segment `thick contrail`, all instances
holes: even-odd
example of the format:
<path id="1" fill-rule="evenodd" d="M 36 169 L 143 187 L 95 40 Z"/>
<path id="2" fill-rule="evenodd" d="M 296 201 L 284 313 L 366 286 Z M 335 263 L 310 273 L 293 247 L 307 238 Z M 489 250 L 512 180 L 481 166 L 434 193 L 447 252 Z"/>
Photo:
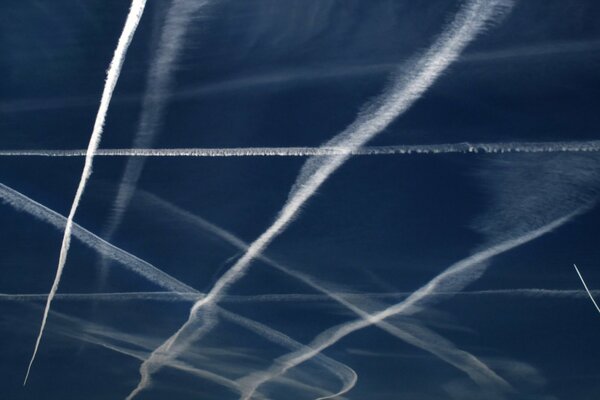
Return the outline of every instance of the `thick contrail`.
<path id="1" fill-rule="evenodd" d="M 473 153 L 493 154 L 498 153 L 549 153 L 572 152 L 600 152 L 600 140 L 585 141 L 526 142 L 468 142 L 441 144 L 403 145 L 381 146 L 368 146 L 353 148 L 338 146 L 308 147 L 256 147 L 234 148 L 163 148 L 159 149 L 143 148 L 119 149 L 98 149 L 93 155 L 97 157 L 197 157 L 321 157 L 338 155 L 359 156 L 372 156 L 391 155 Z M 38 150 L 0 150 L 0 157 L 82 157 L 87 155 L 86 150 L 80 149 L 69 150 L 51 149 L 40 149 Z M 126 182 L 134 182 L 130 179 Z"/>
<path id="2" fill-rule="evenodd" d="M 151 147 L 162 125 L 164 111 L 167 104 L 169 91 L 173 81 L 173 66 L 176 62 L 181 52 L 186 34 L 193 16 L 199 9 L 207 4 L 209 0 L 174 0 L 168 11 L 161 33 L 156 54 L 151 63 L 146 79 L 146 90 L 143 100 L 141 114 L 133 143 L 133 148 L 142 148 Z M 129 158 L 126 164 L 106 227 L 101 236 L 110 242 L 119 227 L 136 186 L 142 173 L 145 162 L 145 158 Z M 101 263 L 99 286 L 101 289 L 105 284 L 108 272 L 107 261 L 104 257 Z"/>
<path id="3" fill-rule="evenodd" d="M 107 73 L 107 77 L 101 99 L 100 104 L 89 143 L 82 175 L 68 216 L 61 247 L 56 274 L 46 305 L 39 332 L 23 384 L 26 385 L 29 374 L 37 353 L 41 340 L 53 297 L 58 288 L 66 260 L 70 243 L 73 220 L 86 185 L 91 175 L 94 155 L 100 143 L 108 107 L 124 61 L 127 50 L 131 42 L 145 7 L 146 0 L 132 0 L 130 10 Z"/>
<path id="4" fill-rule="evenodd" d="M 383 130 L 396 118 L 410 108 L 437 79 L 450 64 L 456 60 L 464 49 L 474 38 L 505 6 L 509 6 L 511 2 L 499 0 L 472 0 L 459 11 L 449 26 L 414 65 L 412 70 L 397 73 L 391 86 L 363 113 L 345 130 L 327 143 L 326 147 L 342 147 L 352 150 L 358 149 Z M 349 158 L 351 154 L 332 155 L 325 159 L 309 159 L 302 169 L 286 203 L 271 226 L 253 242 L 243 256 L 218 280 L 210 291 L 192 307 L 189 318 L 180 329 L 150 356 L 147 363 L 159 363 L 164 354 L 180 336 L 188 336 L 187 332 L 196 319 L 199 312 L 204 306 L 208 306 L 204 313 L 204 319 L 211 314 L 210 306 L 219 300 L 228 287 L 242 277 L 250 264 L 287 226 L 296 216 L 299 210 L 327 179 L 332 174 Z M 139 384 L 128 399 L 140 390 Z M 186 346 L 178 346 L 181 352 Z M 142 365 L 141 370 L 146 366 Z"/>
<path id="5" fill-rule="evenodd" d="M 378 323 L 389 317 L 401 314 L 406 315 L 413 314 L 418 310 L 417 306 L 438 290 L 459 290 L 478 278 L 483 272 L 485 265 L 491 258 L 537 238 L 559 227 L 569 221 L 574 217 L 589 208 L 583 207 L 574 212 L 515 238 L 510 239 L 474 254 L 454 264 L 438 275 L 403 301 L 376 313 L 370 315 L 368 319 L 359 319 L 333 327 L 321 333 L 308 345 L 309 351 L 299 351 L 287 354 L 275 360 L 272 366 L 263 372 L 255 373 L 241 380 L 246 388 L 246 392 L 242 399 L 247 400 L 251 398 L 255 390 L 266 382 L 284 373 L 288 370 L 308 360 L 353 332 Z"/>
<path id="6" fill-rule="evenodd" d="M 593 297 L 591 292 L 588 288 L 579 270 L 575 264 L 573 264 L 574 268 L 575 268 L 576 272 L 580 279 L 586 291 L 595 307 L 598 312 L 600 313 L 600 308 Z"/>
<path id="7" fill-rule="evenodd" d="M 82 227 L 73 221 L 72 232 L 73 236 L 87 246 L 108 258 L 110 258 L 135 273 L 147 279 L 151 282 L 165 289 L 172 290 L 173 292 L 192 293 L 200 295 L 195 289 L 172 277 L 151 264 L 111 244 Z M 39 220 L 47 223 L 60 230 L 64 229 L 67 223 L 67 218 L 13 189 L 5 185 L 0 183 L 0 199 L 18 211 L 25 212 Z M 49 294 L 44 296 L 48 298 Z"/>

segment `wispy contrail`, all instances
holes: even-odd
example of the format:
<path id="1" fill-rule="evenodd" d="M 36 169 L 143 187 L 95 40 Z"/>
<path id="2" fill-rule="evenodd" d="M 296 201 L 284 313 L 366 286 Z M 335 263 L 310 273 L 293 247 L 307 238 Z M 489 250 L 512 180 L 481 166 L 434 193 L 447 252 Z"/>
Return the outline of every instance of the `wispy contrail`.
<path id="1" fill-rule="evenodd" d="M 480 153 L 486 154 L 505 153 L 549 153 L 572 152 L 600 152 L 600 140 L 583 141 L 527 142 L 466 142 L 441 144 L 402 145 L 380 146 L 368 146 L 353 148 L 338 146 L 306 147 L 255 147 L 233 148 L 169 148 L 153 149 L 149 148 L 113 149 L 98 149 L 93 155 L 97 157 L 235 157 L 320 157 L 339 155 L 364 156 L 425 154 Z M 67 150 L 55 149 L 27 149 L 25 150 L 0 150 L 0 157 L 82 157 L 86 155 L 86 150 L 80 149 Z"/>
<path id="2" fill-rule="evenodd" d="M 163 116 L 173 79 L 173 67 L 183 47 L 185 36 L 195 12 L 207 4 L 209 0 L 174 0 L 168 11 L 161 33 L 156 53 L 150 65 L 146 81 L 146 90 L 143 100 L 141 114 L 133 143 L 133 148 L 143 148 L 152 146 L 163 122 Z M 145 158 L 129 158 L 126 164 L 106 227 L 101 236 L 110 242 L 119 227 L 136 186 L 144 168 Z M 99 286 L 101 289 L 105 284 L 108 272 L 107 261 L 104 257 L 101 263 Z"/>
<path id="3" fill-rule="evenodd" d="M 408 70 L 397 73 L 392 84 L 365 112 L 361 113 L 355 122 L 325 145 L 327 147 L 333 146 L 356 150 L 382 131 L 397 117 L 410 108 L 437 79 L 450 64 L 457 59 L 463 50 L 472 40 L 505 6 L 509 6 L 511 2 L 500 0 L 472 0 L 459 11 L 449 26 L 442 33 L 420 59 Z M 251 244 L 246 252 L 214 285 L 205 297 L 196 302 L 192 308 L 188 319 L 176 333 L 154 352 L 139 370 L 147 369 L 147 363 L 159 364 L 164 354 L 179 337 L 186 336 L 202 308 L 208 306 L 204 313 L 204 318 L 211 314 L 210 305 L 216 303 L 229 286 L 241 278 L 250 264 L 288 225 L 296 216 L 299 210 L 324 182 L 349 158 L 350 154 L 332 155 L 325 159 L 309 159 L 303 168 L 285 204 L 273 224 Z M 139 384 L 128 399 L 140 390 Z M 178 350 L 183 351 L 186 345 L 180 345 Z"/>
<path id="4" fill-rule="evenodd" d="M 319 334 L 308 346 L 311 350 L 293 352 L 278 358 L 272 366 L 263 372 L 251 374 L 244 382 L 246 392 L 242 399 L 247 400 L 251 398 L 255 390 L 266 382 L 284 373 L 288 370 L 308 360 L 339 341 L 346 336 L 356 331 L 377 323 L 397 314 L 409 315 L 417 311 L 417 306 L 438 290 L 460 290 L 478 277 L 483 273 L 483 265 L 493 257 L 537 238 L 559 227 L 587 209 L 582 208 L 574 212 L 553 221 L 541 227 L 478 252 L 454 264 L 438 275 L 403 301 L 376 313 L 370 315 L 369 319 L 359 319 L 333 327 Z"/>
<path id="5" fill-rule="evenodd" d="M 591 292 L 588 288 L 579 270 L 575 264 L 573 264 L 574 268 L 575 268 L 576 272 L 580 279 L 586 291 L 595 307 L 600 314 L 600 308 L 596 302 Z"/>
<path id="6" fill-rule="evenodd" d="M 151 282 L 165 289 L 172 290 L 173 292 L 194 293 L 199 294 L 195 289 L 172 277 L 151 264 L 111 244 L 82 227 L 73 221 L 72 235 L 79 240 L 85 245 L 93 249 L 106 257 L 110 258 L 135 273 L 147 279 Z M 67 223 L 67 218 L 13 189 L 5 185 L 0 183 L 0 199 L 7 204 L 19 211 L 28 213 L 38 220 L 45 222 L 60 230 L 64 228 Z M 45 295 L 47 299 L 50 295 Z"/>
<path id="7" fill-rule="evenodd" d="M 82 174 L 67 220 L 61 247 L 56 274 L 45 308 L 40 329 L 26 374 L 23 385 L 26 385 L 28 377 L 39 347 L 48 316 L 52 300 L 58 288 L 66 260 L 70 243 L 73 220 L 86 185 L 91 175 L 94 155 L 100 143 L 108 107 L 122 67 L 126 54 L 144 10 L 146 0 L 132 0 L 132 3 L 126 21 L 111 62 L 107 72 L 107 76 L 94 126 L 88 147 Z"/>

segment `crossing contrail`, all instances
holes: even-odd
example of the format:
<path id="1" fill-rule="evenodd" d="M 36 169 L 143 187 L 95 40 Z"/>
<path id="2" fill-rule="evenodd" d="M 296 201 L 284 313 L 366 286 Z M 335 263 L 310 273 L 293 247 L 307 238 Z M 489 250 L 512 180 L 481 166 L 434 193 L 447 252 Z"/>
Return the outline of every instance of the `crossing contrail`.
<path id="1" fill-rule="evenodd" d="M 595 307 L 600 314 L 600 308 L 596 302 L 591 292 L 588 288 L 579 270 L 575 264 L 573 264 L 574 268 L 575 268 L 576 272 L 580 279 L 586 291 Z"/>
<path id="2" fill-rule="evenodd" d="M 368 146 L 353 148 L 331 146 L 315 147 L 254 147 L 232 148 L 163 148 L 159 149 L 143 148 L 134 148 L 96 149 L 94 157 L 263 157 L 320 157 L 345 155 L 350 156 L 370 156 L 428 154 L 459 154 L 480 153 L 485 154 L 508 153 L 550 153 L 573 152 L 600 152 L 600 140 L 590 140 L 588 141 L 559 141 L 537 142 L 466 142 L 441 144 L 402 145 L 380 146 Z M 0 157 L 86 157 L 86 150 L 82 149 L 65 150 L 59 149 L 27 149 L 25 150 L 0 150 Z"/>
<path id="3" fill-rule="evenodd" d="M 207 4 L 209 0 L 175 0 L 169 8 L 159 41 L 156 54 L 151 63 L 146 79 L 146 90 L 143 100 L 141 114 L 132 147 L 139 148 L 152 146 L 162 125 L 164 111 L 169 97 L 169 93 L 173 80 L 173 66 L 180 55 L 184 40 L 194 13 Z M 145 158 L 131 158 L 127 161 L 108 220 L 107 226 L 101 236 L 110 242 L 119 227 L 143 170 L 145 162 Z M 99 284 L 101 289 L 105 284 L 108 273 L 107 260 L 102 257 Z"/>
<path id="4" fill-rule="evenodd" d="M 508 0 L 472 0 L 460 10 L 453 20 L 432 45 L 415 63 L 409 66 L 413 69 L 400 71 L 394 76 L 394 80 L 384 93 L 357 117 L 356 121 L 326 144 L 325 147 L 345 147 L 351 152 L 360 148 L 391 124 L 397 117 L 405 112 L 434 84 L 437 79 L 460 55 L 464 49 L 487 24 L 493 21 L 498 14 L 511 4 Z M 352 154 L 340 154 L 330 156 L 325 159 L 309 159 L 302 169 L 291 191 L 287 201 L 270 227 L 251 244 L 245 253 L 214 285 L 207 295 L 193 305 L 188 319 L 175 334 L 156 350 L 140 368 L 142 378 L 137 386 L 126 399 L 131 399 L 144 388 L 145 374 L 150 364 L 157 370 L 166 352 L 171 357 L 177 356 L 177 352 L 171 352 L 174 343 L 182 339 L 176 351 L 183 352 L 190 339 L 195 337 L 189 333 L 202 310 L 202 318 L 210 320 L 212 305 L 217 303 L 229 286 L 242 278 L 251 263 L 289 224 L 295 218 L 302 207 L 328 178 L 349 158 Z"/>
<path id="5" fill-rule="evenodd" d="M 85 158 L 85 162 L 80 181 L 68 216 L 62 241 L 56 275 L 48 297 L 39 332 L 23 383 L 25 387 L 38 350 L 47 320 L 52 300 L 58 288 L 66 261 L 69 248 L 74 217 L 88 181 L 92 172 L 94 154 L 100 143 L 106 116 L 112 95 L 120 74 L 121 69 L 128 49 L 145 8 L 146 0 L 132 0 L 131 6 L 125 24 L 109 67 L 99 107 Z"/>

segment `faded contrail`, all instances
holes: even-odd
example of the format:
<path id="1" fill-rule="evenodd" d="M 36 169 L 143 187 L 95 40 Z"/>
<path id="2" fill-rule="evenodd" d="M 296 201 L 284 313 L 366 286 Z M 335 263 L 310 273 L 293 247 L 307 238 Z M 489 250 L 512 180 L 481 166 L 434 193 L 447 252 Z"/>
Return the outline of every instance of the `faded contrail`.
<path id="1" fill-rule="evenodd" d="M 575 268 L 576 272 L 580 279 L 586 291 L 594 305 L 598 312 L 600 313 L 600 307 L 599 307 L 587 286 L 579 270 L 575 264 L 573 264 L 574 268 Z"/>
<path id="2" fill-rule="evenodd" d="M 200 294 L 195 289 L 183 283 L 162 271 L 151 264 L 109 243 L 74 222 L 73 225 L 73 236 L 79 240 L 85 245 L 95 250 L 101 254 L 117 262 L 133 272 L 147 279 L 151 282 L 163 288 L 176 292 Z M 7 204 L 19 211 L 27 213 L 39 220 L 47 223 L 60 230 L 64 229 L 68 219 L 32 199 L 9 187 L 0 183 L 0 199 Z M 48 298 L 49 294 L 44 296 Z"/>
<path id="3" fill-rule="evenodd" d="M 23 384 L 25 386 L 39 347 L 48 316 L 52 299 L 58 288 L 66 260 L 70 243 L 73 220 L 87 182 L 92 172 L 94 154 L 100 143 L 108 107 L 122 67 L 126 54 L 144 10 L 146 0 L 133 0 L 122 32 L 107 73 L 107 77 L 101 99 L 100 104 L 89 143 L 82 174 L 67 220 L 63 237 L 56 274 L 45 308 L 39 332 Z"/>
<path id="4" fill-rule="evenodd" d="M 346 336 L 356 331 L 377 323 L 389 317 L 400 314 L 409 315 L 417 311 L 416 306 L 441 287 L 448 287 L 455 290 L 459 290 L 481 275 L 482 271 L 476 270 L 493 257 L 517 247 L 537 238 L 561 226 L 589 208 L 583 207 L 574 212 L 518 237 L 508 240 L 476 253 L 454 264 L 438 275 L 403 301 L 371 315 L 368 319 L 359 319 L 333 327 L 319 334 L 308 346 L 311 350 L 293 352 L 276 359 L 272 366 L 265 371 L 248 376 L 244 382 L 246 389 L 246 394 L 242 399 L 247 400 L 251 398 L 255 390 L 266 382 L 284 373 L 288 370 L 308 360 L 339 341 Z"/>
<path id="5" fill-rule="evenodd" d="M 167 14 L 165 23 L 161 33 L 156 54 L 151 63 L 146 80 L 146 92 L 143 99 L 142 110 L 133 144 L 134 148 L 143 148 L 152 146 L 156 136 L 161 127 L 169 92 L 173 79 L 173 67 L 183 47 L 184 39 L 194 13 L 207 4 L 208 0 L 174 0 Z M 127 160 L 123 175 L 121 179 L 111 213 L 108 218 L 107 226 L 101 236 L 110 242 L 119 227 L 136 186 L 144 168 L 145 158 L 131 158 Z M 107 261 L 104 257 L 101 262 L 99 285 L 101 289 L 105 284 L 108 272 Z"/>
<path id="6" fill-rule="evenodd" d="M 336 146 L 356 150 L 382 131 L 396 118 L 410 108 L 437 79 L 450 64 L 457 59 L 464 49 L 478 33 L 506 6 L 510 5 L 509 1 L 495 0 L 485 1 L 473 0 L 460 10 L 453 20 L 421 58 L 416 61 L 413 70 L 397 73 L 391 86 L 345 130 L 327 143 L 326 147 Z M 140 371 L 148 368 L 146 364 L 154 364 L 155 369 L 160 366 L 160 361 L 180 336 L 191 336 L 187 334 L 196 319 L 199 312 L 204 306 L 208 306 L 203 315 L 204 319 L 209 319 L 211 314 L 210 306 L 216 303 L 229 286 L 241 278 L 250 264 L 288 225 L 296 216 L 299 210 L 327 179 L 332 174 L 349 158 L 350 154 L 332 155 L 326 159 L 308 160 L 302 169 L 288 199 L 273 224 L 250 245 L 245 253 L 214 285 L 205 297 L 196 302 L 192 308 L 188 319 L 177 332 L 155 351 L 141 367 Z M 143 388 L 143 374 L 140 383 L 128 397 L 130 399 Z M 180 352 L 184 350 L 185 344 L 178 346 Z"/>
<path id="7" fill-rule="evenodd" d="M 585 141 L 526 142 L 493 142 L 489 143 L 481 142 L 467 142 L 442 144 L 403 145 L 381 146 L 369 146 L 354 148 L 330 146 L 316 147 L 257 147 L 235 148 L 169 148 L 156 149 L 142 148 L 120 149 L 97 149 L 93 156 L 112 157 L 279 157 L 321 157 L 339 155 L 365 156 L 427 154 L 478 153 L 489 154 L 502 153 L 547 153 L 570 152 L 600 152 L 600 140 Z M 86 155 L 86 150 L 80 149 L 69 150 L 51 149 L 39 150 L 0 150 L 0 157 L 82 157 Z"/>

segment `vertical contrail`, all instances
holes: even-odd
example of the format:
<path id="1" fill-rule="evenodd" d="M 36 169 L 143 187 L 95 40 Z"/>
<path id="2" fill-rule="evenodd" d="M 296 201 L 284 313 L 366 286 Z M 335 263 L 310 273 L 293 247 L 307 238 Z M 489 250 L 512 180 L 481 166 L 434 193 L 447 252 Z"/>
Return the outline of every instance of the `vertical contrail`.
<path id="1" fill-rule="evenodd" d="M 112 95 L 120 74 L 127 50 L 131 42 L 145 7 L 146 0 L 132 0 L 129 12 L 110 65 L 107 72 L 107 76 L 95 122 L 88 146 L 83 170 L 77 190 L 68 216 L 62 241 L 56 275 L 47 300 L 39 332 L 23 384 L 26 385 L 30 371 L 36 356 L 47 320 L 52 300 L 58 288 L 67 257 L 73 224 L 73 219 L 84 191 L 87 182 L 91 176 L 94 154 L 98 148 L 102 134 L 106 116 Z"/>
<path id="2" fill-rule="evenodd" d="M 338 146 L 350 149 L 358 149 L 388 126 L 392 121 L 405 112 L 429 89 L 448 66 L 458 58 L 464 49 L 474 38 L 501 10 L 502 6 L 509 6 L 512 2 L 503 0 L 471 0 L 457 14 L 453 20 L 432 45 L 415 63 L 412 70 L 397 73 L 391 86 L 345 130 L 326 143 L 326 146 Z M 207 305 L 204 318 L 214 313 L 209 307 L 219 300 L 228 287 L 242 277 L 250 264 L 288 225 L 297 215 L 301 208 L 318 189 L 351 155 L 341 154 L 319 159 L 309 159 L 303 167 L 287 201 L 271 226 L 250 245 L 244 255 L 217 281 L 205 297 L 196 302 L 192 308 L 188 319 L 177 332 L 155 351 L 141 366 L 139 370 L 148 372 L 148 365 L 152 365 L 156 368 L 177 339 L 185 333 L 188 338 L 193 337 L 187 334 L 194 322 L 199 311 Z M 127 398 L 132 399 L 141 389 L 145 380 L 142 376 L 142 381 Z M 183 351 L 186 345 L 179 345 L 179 351 Z"/>
<path id="3" fill-rule="evenodd" d="M 585 289 L 589 296 L 597 311 L 600 313 L 600 307 L 599 307 L 587 286 L 579 270 L 575 264 L 573 264 L 574 268 L 575 268 L 576 272 L 580 279 Z"/>
<path id="4" fill-rule="evenodd" d="M 182 49 L 186 33 L 194 13 L 207 4 L 209 0 L 175 0 L 167 13 L 165 24 L 162 30 L 156 54 L 150 66 L 146 80 L 146 92 L 143 99 L 142 110 L 133 144 L 133 148 L 143 148 L 152 147 L 156 136 L 162 124 L 164 111 L 168 100 L 168 92 L 173 82 L 173 67 Z M 144 168 L 145 158 L 128 158 L 106 227 L 101 236 L 110 242 L 120 225 L 135 188 Z M 103 257 L 101 263 L 99 287 L 104 286 L 107 278 L 107 259 Z"/>

